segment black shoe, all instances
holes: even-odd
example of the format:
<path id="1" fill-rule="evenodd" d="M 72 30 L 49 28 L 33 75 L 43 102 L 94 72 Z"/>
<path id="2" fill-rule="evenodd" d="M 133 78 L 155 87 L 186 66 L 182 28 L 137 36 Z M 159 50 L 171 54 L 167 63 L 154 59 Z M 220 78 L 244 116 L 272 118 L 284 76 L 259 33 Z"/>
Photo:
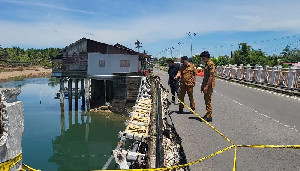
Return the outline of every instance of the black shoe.
<path id="1" fill-rule="evenodd" d="M 194 114 L 191 110 L 189 113 L 190 114 Z M 194 111 L 195 111 L 195 109 L 191 109 Z"/>
<path id="2" fill-rule="evenodd" d="M 205 116 L 204 115 L 203 119 L 208 122 L 212 122 L 212 117 L 208 118 Z M 200 122 L 203 122 L 201 119 Z"/>
<path id="3" fill-rule="evenodd" d="M 178 113 L 181 114 L 179 113 L 183 113 L 183 109 L 179 109 Z"/>

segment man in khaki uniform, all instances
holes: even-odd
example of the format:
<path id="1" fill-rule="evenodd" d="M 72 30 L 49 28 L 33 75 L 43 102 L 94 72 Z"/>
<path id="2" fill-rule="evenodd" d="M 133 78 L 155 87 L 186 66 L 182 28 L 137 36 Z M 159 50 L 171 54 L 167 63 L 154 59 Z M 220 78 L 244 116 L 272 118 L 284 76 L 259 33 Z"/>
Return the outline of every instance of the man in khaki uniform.
<path id="1" fill-rule="evenodd" d="M 187 56 L 183 56 L 181 59 L 181 60 L 183 64 L 180 68 L 177 74 L 174 79 L 176 80 L 180 77 L 181 77 L 180 82 L 180 99 L 183 103 L 184 102 L 184 98 L 186 93 L 187 93 L 190 101 L 190 105 L 191 109 L 195 110 L 195 104 L 193 96 L 193 87 L 195 86 L 196 78 L 196 72 L 194 64 L 192 64 L 188 62 L 188 58 Z M 184 105 L 180 103 L 179 106 L 179 113 L 183 113 L 183 111 Z"/>
<path id="2" fill-rule="evenodd" d="M 201 88 L 201 92 L 204 92 L 204 97 L 206 108 L 206 115 L 202 118 L 208 122 L 212 122 L 212 111 L 211 98 L 215 84 L 215 65 L 210 58 L 210 55 L 208 51 L 205 51 L 201 53 L 200 56 L 205 63 L 204 74 L 204 76 Z"/>

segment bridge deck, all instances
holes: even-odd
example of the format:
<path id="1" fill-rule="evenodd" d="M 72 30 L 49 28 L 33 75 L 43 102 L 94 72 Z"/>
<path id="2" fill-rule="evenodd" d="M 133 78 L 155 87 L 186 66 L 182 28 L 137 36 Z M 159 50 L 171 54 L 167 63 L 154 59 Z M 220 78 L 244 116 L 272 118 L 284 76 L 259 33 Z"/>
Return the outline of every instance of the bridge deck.
<path id="1" fill-rule="evenodd" d="M 300 106 L 300 100 L 289 98 L 285 96 L 279 96 L 275 94 L 246 87 L 217 79 L 216 84 L 215 91 L 212 98 L 213 108 L 213 120 L 212 125 L 224 134 L 236 144 L 271 144 L 275 145 L 300 144 Z M 170 113 L 167 118 L 175 127 L 177 132 L 182 140 L 182 145 L 188 162 L 197 160 L 203 157 L 229 146 L 230 144 L 219 135 L 192 114 L 177 114 L 178 109 L 178 105 L 171 104 L 170 107 Z M 264 149 L 238 148 L 237 155 L 237 170 L 300 170 L 300 151 L 297 149 Z M 190 167 L 191 170 L 232 170 L 233 164 L 234 149 L 231 150 Z M 200 92 L 200 88 L 202 80 L 202 77 L 197 77 L 197 83 L 194 89 L 194 94 L 196 105 L 196 112 L 202 116 L 205 114 L 205 108 L 203 96 Z M 155 70 L 155 74 L 160 76 L 164 85 L 167 86 L 167 82 L 168 76 L 166 72 Z M 184 101 L 189 105 L 187 94 Z M 184 111 L 189 112 L 185 107 Z"/>

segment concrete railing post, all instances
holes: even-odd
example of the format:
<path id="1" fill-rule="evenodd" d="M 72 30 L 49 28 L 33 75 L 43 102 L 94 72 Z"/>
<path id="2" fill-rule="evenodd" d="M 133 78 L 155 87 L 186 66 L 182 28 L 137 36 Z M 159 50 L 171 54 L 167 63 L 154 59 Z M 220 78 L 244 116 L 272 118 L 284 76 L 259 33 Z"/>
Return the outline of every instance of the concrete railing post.
<path id="1" fill-rule="evenodd" d="M 294 75 L 292 67 L 293 66 L 289 66 L 289 76 L 288 83 L 288 87 L 287 87 L 289 90 L 293 88 L 294 79 Z"/>
<path id="2" fill-rule="evenodd" d="M 250 81 L 250 71 L 251 67 L 249 63 L 246 67 L 246 81 Z"/>
<path id="3" fill-rule="evenodd" d="M 235 74 L 236 76 L 235 71 L 236 66 L 235 65 L 231 65 L 231 78 L 234 79 L 235 79 Z"/>
<path id="4" fill-rule="evenodd" d="M 269 78 L 268 74 L 268 70 L 269 66 L 267 65 L 266 64 L 264 71 L 264 83 L 267 84 L 268 84 L 268 76 Z"/>
<path id="5" fill-rule="evenodd" d="M 277 72 L 278 70 L 277 75 L 277 81 L 278 79 L 277 85 L 279 85 L 283 86 L 283 79 L 282 66 L 280 65 L 277 66 Z"/>
<path id="6" fill-rule="evenodd" d="M 19 156 L 22 152 L 22 135 L 24 131 L 24 112 L 23 103 L 17 99 L 17 97 L 21 91 L 19 88 L 0 88 L 0 93 L 2 114 L 2 119 L 3 133 L 0 139 L 0 163 L 2 163 L 13 159 L 16 163 L 10 170 L 16 171 L 22 168 L 22 160 Z"/>
<path id="7" fill-rule="evenodd" d="M 257 66 L 258 71 L 256 72 L 258 72 L 257 75 L 257 83 L 259 83 L 260 85 L 261 81 L 262 69 L 264 67 L 260 66 Z"/>
<path id="8" fill-rule="evenodd" d="M 242 66 L 238 66 L 237 73 L 238 80 L 241 80 L 241 76 Z"/>
<path id="9" fill-rule="evenodd" d="M 272 67 L 271 81 L 270 84 L 272 86 L 274 86 L 275 76 L 275 71 L 276 67 Z"/>

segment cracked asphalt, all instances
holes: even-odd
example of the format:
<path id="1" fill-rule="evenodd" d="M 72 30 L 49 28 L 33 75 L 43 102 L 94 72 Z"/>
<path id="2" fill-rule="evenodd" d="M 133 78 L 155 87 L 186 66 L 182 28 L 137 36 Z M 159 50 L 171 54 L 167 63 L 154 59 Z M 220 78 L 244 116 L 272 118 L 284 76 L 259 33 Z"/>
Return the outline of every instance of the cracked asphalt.
<path id="1" fill-rule="evenodd" d="M 215 88 L 212 96 L 213 114 L 213 120 L 212 125 L 236 144 L 241 145 L 265 144 L 276 145 L 300 145 L 300 100 L 278 95 L 268 92 L 246 87 L 236 84 L 217 79 Z M 187 113 L 188 109 L 184 108 L 185 114 L 177 114 L 178 109 L 178 105 L 170 104 L 170 112 L 167 118 L 170 123 L 174 124 L 176 130 L 182 140 L 182 145 L 188 162 L 192 162 L 216 152 L 232 145 L 224 139 L 207 125 L 199 120 L 195 115 Z M 300 170 L 300 149 L 285 149 L 237 148 L 237 170 Z M 195 165 L 190 166 L 190 170 L 194 171 L 207 170 L 232 170 L 233 166 L 234 148 L 232 149 Z M 200 116 L 204 116 L 205 112 L 205 108 L 203 94 L 200 93 L 200 88 L 203 77 L 197 77 L 197 82 L 194 88 L 194 95 L 196 106 L 196 111 Z M 154 70 L 154 74 L 160 76 L 164 86 L 168 88 L 167 82 L 168 76 L 166 72 L 158 70 Z M 185 102 L 189 103 L 187 95 L 185 95 Z M 171 101 L 171 96 L 169 96 L 169 101 Z"/>

